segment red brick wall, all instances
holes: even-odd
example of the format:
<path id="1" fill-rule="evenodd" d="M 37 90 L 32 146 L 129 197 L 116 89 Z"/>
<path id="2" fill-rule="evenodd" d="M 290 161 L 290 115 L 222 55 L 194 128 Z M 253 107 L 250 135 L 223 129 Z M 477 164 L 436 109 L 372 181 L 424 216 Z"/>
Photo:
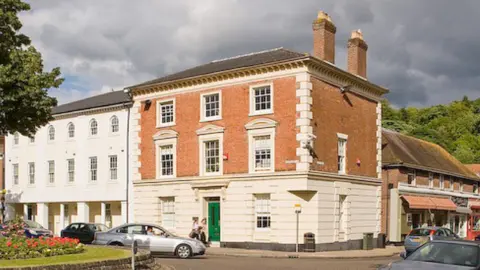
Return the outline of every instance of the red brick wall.
<path id="1" fill-rule="evenodd" d="M 295 170 L 295 164 L 286 164 L 285 160 L 296 160 L 296 150 L 298 143 L 296 139 L 295 113 L 296 109 L 296 94 L 295 77 L 280 78 L 273 80 L 274 114 L 249 117 L 249 84 L 243 84 L 217 89 L 209 89 L 204 91 L 180 94 L 159 99 L 166 99 L 175 97 L 175 126 L 164 128 L 178 131 L 177 154 L 177 177 L 199 175 L 199 148 L 196 130 L 209 124 L 225 127 L 223 144 L 224 152 L 229 154 L 229 160 L 223 160 L 224 174 L 241 173 L 248 173 L 248 135 L 244 125 L 256 118 L 269 118 L 277 121 L 275 144 L 275 171 Z M 155 160 L 155 149 L 152 137 L 159 129 L 156 128 L 156 100 L 152 100 L 150 108 L 145 112 L 142 104 L 141 113 L 141 130 L 140 134 L 141 164 L 140 172 L 143 179 L 154 179 L 156 175 Z M 200 123 L 200 94 L 217 90 L 222 90 L 222 120 Z M 262 82 L 256 82 L 252 85 L 256 85 Z"/>
<path id="2" fill-rule="evenodd" d="M 342 133 L 348 135 L 347 146 L 347 164 L 346 166 L 347 174 L 376 177 L 376 156 L 377 152 L 376 147 L 376 132 L 377 128 L 376 123 L 376 102 L 368 100 L 352 93 L 342 94 L 337 87 L 332 86 L 312 77 L 313 90 L 312 92 L 313 104 L 312 108 L 313 116 L 312 127 L 313 125 L 313 131 L 317 138 L 314 145 L 318 160 L 314 160 L 312 167 L 313 170 L 332 172 L 338 172 L 337 157 L 337 146 L 338 142 L 337 133 Z M 357 157 L 361 162 L 360 167 L 356 163 Z M 324 165 L 317 165 L 317 161 L 324 162 Z"/>

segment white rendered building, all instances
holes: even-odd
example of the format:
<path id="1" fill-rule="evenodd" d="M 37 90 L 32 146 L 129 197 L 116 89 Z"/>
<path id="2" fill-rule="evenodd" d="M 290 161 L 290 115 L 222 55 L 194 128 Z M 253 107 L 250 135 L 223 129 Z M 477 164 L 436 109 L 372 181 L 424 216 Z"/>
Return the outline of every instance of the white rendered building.
<path id="1" fill-rule="evenodd" d="M 54 120 L 38 130 L 33 139 L 16 134 L 6 136 L 5 179 L 7 192 L 6 201 L 9 207 L 7 219 L 19 216 L 36 221 L 57 234 L 67 225 L 74 222 L 94 222 L 114 226 L 127 222 L 129 213 L 127 195 L 128 191 L 128 136 L 127 138 L 129 112 L 131 104 L 129 96 L 124 92 L 116 91 L 58 106 L 53 109 Z"/>

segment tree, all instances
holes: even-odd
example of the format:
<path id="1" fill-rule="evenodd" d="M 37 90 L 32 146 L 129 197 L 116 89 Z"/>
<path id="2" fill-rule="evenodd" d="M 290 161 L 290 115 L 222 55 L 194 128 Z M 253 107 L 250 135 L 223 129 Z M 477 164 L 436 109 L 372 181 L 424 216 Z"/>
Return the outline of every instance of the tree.
<path id="1" fill-rule="evenodd" d="M 48 89 L 53 87 L 58 88 L 64 80 L 60 77 L 60 68 L 55 68 L 48 72 L 43 71 L 43 63 L 41 55 L 31 44 L 30 39 L 25 35 L 19 33 L 22 25 L 18 17 L 18 12 L 30 10 L 30 5 L 19 0 L 0 0 L 0 121 L 0 134 L 14 133 L 18 132 L 26 136 L 30 136 L 34 134 L 38 128 L 46 124 L 53 119 L 51 113 L 52 107 L 56 106 L 57 102 L 55 98 L 48 96 Z"/>

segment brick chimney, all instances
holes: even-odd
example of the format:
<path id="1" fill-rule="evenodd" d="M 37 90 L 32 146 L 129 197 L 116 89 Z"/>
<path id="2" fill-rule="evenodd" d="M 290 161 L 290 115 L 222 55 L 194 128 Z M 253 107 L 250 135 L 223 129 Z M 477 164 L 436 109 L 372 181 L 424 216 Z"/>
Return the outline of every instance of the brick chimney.
<path id="1" fill-rule="evenodd" d="M 313 36 L 313 55 L 318 58 L 329 62 L 334 64 L 335 60 L 335 39 L 336 27 L 332 21 L 331 17 L 327 13 L 320 11 L 316 19 L 312 22 Z"/>
<path id="2" fill-rule="evenodd" d="M 367 67 L 367 51 L 368 47 L 367 43 L 363 40 L 363 35 L 360 29 L 359 30 L 355 30 L 351 32 L 351 37 L 348 41 L 348 49 L 347 64 L 347 68 L 348 72 L 358 75 L 366 79 Z"/>

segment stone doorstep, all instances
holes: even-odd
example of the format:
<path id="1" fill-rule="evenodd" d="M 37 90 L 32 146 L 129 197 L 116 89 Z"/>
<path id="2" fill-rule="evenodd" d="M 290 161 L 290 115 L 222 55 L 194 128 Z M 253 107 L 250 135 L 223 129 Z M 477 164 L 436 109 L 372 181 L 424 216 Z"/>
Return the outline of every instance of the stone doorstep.
<path id="1" fill-rule="evenodd" d="M 314 252 L 316 253 L 302 252 L 296 253 L 276 251 L 254 250 L 231 249 L 227 248 L 208 248 L 206 254 L 208 256 L 220 256 L 243 257 L 272 258 L 290 258 L 294 259 L 299 258 L 305 259 L 306 258 L 321 258 L 336 259 L 359 258 L 389 257 L 398 255 L 404 250 L 403 247 L 387 247 L 384 249 L 376 249 L 367 251 L 361 250 L 334 251 L 328 252 Z"/>

